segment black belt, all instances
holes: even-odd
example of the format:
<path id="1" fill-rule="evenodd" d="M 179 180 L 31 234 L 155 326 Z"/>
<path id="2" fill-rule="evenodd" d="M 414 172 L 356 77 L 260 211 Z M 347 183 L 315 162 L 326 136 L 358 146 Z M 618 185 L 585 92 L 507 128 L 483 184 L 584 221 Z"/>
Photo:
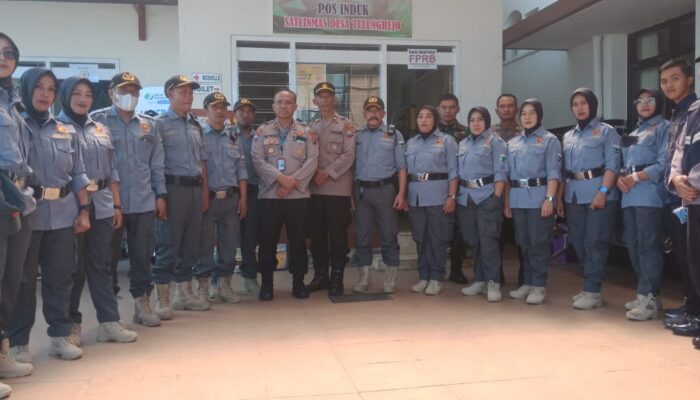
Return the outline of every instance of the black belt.
<path id="1" fill-rule="evenodd" d="M 522 178 L 524 179 L 512 180 L 510 181 L 511 187 L 516 188 L 528 188 L 546 185 L 547 183 L 547 178 Z"/>
<path id="2" fill-rule="evenodd" d="M 599 177 L 604 175 L 605 171 L 604 167 L 594 168 L 589 170 L 577 171 L 579 172 L 566 171 L 566 178 L 574 180 L 588 180 Z"/>
<path id="3" fill-rule="evenodd" d="M 101 180 L 91 180 L 89 184 L 85 189 L 89 192 L 96 192 L 106 188 L 109 183 L 109 179 L 103 179 Z"/>
<path id="4" fill-rule="evenodd" d="M 192 187 L 201 186 L 203 182 L 201 176 L 181 176 L 165 175 L 166 184 L 170 184 L 184 186 L 188 186 Z"/>
<path id="5" fill-rule="evenodd" d="M 645 164 L 643 165 L 636 165 L 628 167 L 622 168 L 621 173 L 621 174 L 626 175 L 633 174 L 631 173 L 641 172 L 647 168 L 654 165 L 655 164 Z"/>
<path id="6" fill-rule="evenodd" d="M 71 191 L 71 184 L 67 184 L 60 188 L 55 188 L 40 186 L 30 186 L 34 191 L 33 196 L 35 199 L 42 200 L 55 200 L 66 197 Z"/>
<path id="7" fill-rule="evenodd" d="M 233 197 L 234 195 L 239 193 L 239 188 L 237 187 L 231 187 L 226 190 L 218 191 L 209 191 L 210 198 L 215 199 L 220 199 Z"/>
<path id="8" fill-rule="evenodd" d="M 495 179 L 494 174 L 489 176 L 477 179 L 469 180 L 460 179 L 460 185 L 467 188 L 472 189 L 477 189 L 487 185 L 493 183 Z"/>
<path id="9" fill-rule="evenodd" d="M 433 173 L 423 172 L 425 173 L 411 174 L 409 176 L 409 180 L 413 182 L 421 182 L 437 180 L 444 180 L 448 179 L 448 173 Z"/>
<path id="10" fill-rule="evenodd" d="M 381 187 L 386 185 L 393 184 L 394 180 L 393 176 L 379 180 L 375 181 L 367 181 L 357 180 L 358 183 L 361 188 L 374 188 Z"/>

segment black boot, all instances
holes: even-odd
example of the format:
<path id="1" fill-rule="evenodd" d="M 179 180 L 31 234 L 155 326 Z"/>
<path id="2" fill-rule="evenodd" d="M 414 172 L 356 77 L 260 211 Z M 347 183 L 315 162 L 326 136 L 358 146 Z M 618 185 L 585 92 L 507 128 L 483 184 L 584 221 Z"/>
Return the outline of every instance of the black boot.
<path id="1" fill-rule="evenodd" d="M 468 283 L 467 277 L 464 274 L 462 270 L 462 261 L 461 257 L 456 257 L 451 259 L 450 274 L 448 280 L 452 282 L 460 284 L 464 284 Z"/>
<path id="2" fill-rule="evenodd" d="M 338 265 L 332 267 L 331 272 L 331 279 L 330 286 L 328 294 L 330 296 L 339 296 L 344 294 L 344 285 L 343 281 L 344 273 L 344 265 Z"/>
<path id="3" fill-rule="evenodd" d="M 328 274 L 328 266 L 318 266 L 314 265 L 314 276 L 308 287 L 308 292 L 314 292 L 326 289 L 328 289 L 330 285 Z"/>
<path id="4" fill-rule="evenodd" d="M 259 295 L 259 299 L 262 301 L 269 301 L 273 300 L 273 283 L 274 271 L 265 271 L 261 273 L 262 278 Z"/>
<path id="5" fill-rule="evenodd" d="M 298 299 L 309 299 L 309 291 L 304 282 L 304 274 L 296 273 L 293 276 L 293 281 L 292 296 Z"/>

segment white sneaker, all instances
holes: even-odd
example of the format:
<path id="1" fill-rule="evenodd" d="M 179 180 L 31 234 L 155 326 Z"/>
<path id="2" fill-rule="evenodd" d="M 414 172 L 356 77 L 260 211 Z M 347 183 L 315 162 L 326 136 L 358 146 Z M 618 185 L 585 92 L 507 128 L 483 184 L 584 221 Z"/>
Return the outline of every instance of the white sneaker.
<path id="1" fill-rule="evenodd" d="M 602 297 L 599 293 L 586 292 L 582 292 L 581 294 L 572 304 L 573 308 L 581 310 L 590 310 L 595 308 L 602 307 L 604 304 Z"/>
<path id="2" fill-rule="evenodd" d="M 9 352 L 10 356 L 18 362 L 32 364 L 32 356 L 29 350 L 28 345 L 18 345 L 10 348 Z"/>
<path id="3" fill-rule="evenodd" d="M 254 278 L 243 278 L 241 285 L 241 290 L 243 294 L 250 294 L 257 297 L 260 291 L 260 285 L 257 280 L 257 278 L 253 279 Z"/>
<path id="4" fill-rule="evenodd" d="M 369 285 L 369 266 L 359 266 L 359 272 L 358 279 L 354 286 L 352 290 L 357 293 L 362 293 L 366 291 Z"/>
<path id="5" fill-rule="evenodd" d="M 526 299 L 526 303 L 532 305 L 538 305 L 543 304 L 545 300 L 547 295 L 547 291 L 545 287 L 536 287 L 532 286 Z"/>
<path id="6" fill-rule="evenodd" d="M 515 290 L 513 290 L 509 292 L 509 296 L 513 299 L 522 300 L 526 299 L 530 292 L 531 288 L 531 286 L 527 285 L 522 285 L 522 286 Z"/>
<path id="7" fill-rule="evenodd" d="M 63 337 L 51 337 L 50 340 L 49 354 L 58 358 L 66 360 L 72 360 L 79 359 L 82 355 L 82 350 L 76 346 L 70 341 L 68 336 Z"/>
<path id="8" fill-rule="evenodd" d="M 201 303 L 207 306 L 207 309 L 211 307 L 209 299 L 210 293 L 210 277 L 203 277 L 194 279 L 192 285 L 197 284 L 197 288 L 195 292 L 193 289 L 192 296 Z"/>
<path id="9" fill-rule="evenodd" d="M 395 283 L 398 272 L 398 267 L 394 266 L 387 266 L 386 269 L 384 279 L 384 293 L 387 294 L 395 293 L 396 281 Z"/>
<path id="10" fill-rule="evenodd" d="M 149 327 L 156 327 L 161 325 L 161 321 L 159 317 L 155 314 L 151 308 L 150 303 L 150 299 L 148 294 L 144 294 L 140 297 L 135 299 L 133 322 Z"/>
<path id="11" fill-rule="evenodd" d="M 0 399 L 3 399 L 9 397 L 11 393 L 11 387 L 8 385 L 0 382 Z"/>
<path id="12" fill-rule="evenodd" d="M 190 281 L 182 282 L 176 283 L 175 290 L 175 294 L 172 305 L 172 310 L 179 310 L 202 311 L 208 310 L 210 307 L 209 303 L 203 303 L 192 293 Z"/>
<path id="13" fill-rule="evenodd" d="M 629 311 L 637 307 L 641 301 L 642 301 L 645 296 L 640 294 L 637 294 L 635 300 L 629 301 L 625 303 L 625 309 Z"/>
<path id="14" fill-rule="evenodd" d="M 420 280 L 410 288 L 412 291 L 418 293 L 424 293 L 429 284 L 427 280 Z"/>
<path id="15" fill-rule="evenodd" d="M 82 325 L 73 323 L 71 326 L 71 331 L 69 335 L 69 339 L 73 345 L 77 346 L 78 347 L 82 347 L 82 335 L 81 326 Z"/>
<path id="16" fill-rule="evenodd" d="M 441 292 L 442 288 L 442 283 L 438 281 L 432 280 L 430 280 L 424 292 L 425 295 L 437 295 Z"/>
<path id="17" fill-rule="evenodd" d="M 578 300 L 579 298 L 583 297 L 586 292 L 584 292 L 582 291 L 572 297 L 572 302 L 574 302 Z"/>
<path id="18" fill-rule="evenodd" d="M 162 284 L 156 284 L 156 300 L 155 314 L 162 320 L 169 320 L 173 318 L 173 313 L 171 304 L 170 299 L 170 283 L 164 283 Z"/>
<path id="19" fill-rule="evenodd" d="M 212 286 L 216 289 L 216 297 L 222 301 L 233 304 L 234 303 L 240 303 L 242 300 L 240 296 L 235 293 L 230 286 L 231 278 L 230 276 L 224 277 L 217 278 L 216 285 Z"/>
<path id="20" fill-rule="evenodd" d="M 646 296 L 639 295 L 641 296 L 636 307 L 626 313 L 627 319 L 637 321 L 644 321 L 653 319 L 657 317 L 659 309 L 657 300 L 651 293 Z"/>
<path id="21" fill-rule="evenodd" d="M 472 296 L 480 294 L 485 294 L 487 291 L 487 287 L 485 282 L 481 281 L 476 281 L 478 282 L 474 282 L 461 290 L 462 294 L 468 296 Z"/>
<path id="22" fill-rule="evenodd" d="M 128 343 L 133 342 L 137 339 L 138 335 L 136 332 L 126 329 L 117 321 L 113 322 L 107 322 L 99 324 L 97 339 L 98 342 L 107 342 Z"/>
<path id="23" fill-rule="evenodd" d="M 22 363 L 18 362 L 13 358 L 11 357 L 9 349 L 9 339 L 3 339 L 0 348 L 0 378 L 5 378 L 9 379 L 27 376 L 32 374 L 33 370 L 32 364 L 28 363 Z"/>
<path id="24" fill-rule="evenodd" d="M 493 281 L 489 281 L 487 285 L 487 300 L 490 302 L 497 302 L 501 301 L 502 297 L 501 291 L 500 288 L 500 283 L 495 282 Z"/>

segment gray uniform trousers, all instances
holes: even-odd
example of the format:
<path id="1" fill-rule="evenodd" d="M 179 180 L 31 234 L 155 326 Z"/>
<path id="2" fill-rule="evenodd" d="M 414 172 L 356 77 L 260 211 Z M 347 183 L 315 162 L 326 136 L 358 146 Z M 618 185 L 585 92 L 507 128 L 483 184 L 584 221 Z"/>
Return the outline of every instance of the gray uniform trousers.
<path id="1" fill-rule="evenodd" d="M 240 246 L 240 221 L 238 215 L 239 194 L 235 193 L 232 197 L 221 199 L 211 199 L 210 206 L 203 217 L 200 244 L 201 249 L 199 258 L 194 269 L 194 276 L 199 277 L 211 277 L 215 278 L 231 276 L 234 272 L 236 264 L 235 258 L 237 250 Z M 218 260 L 214 260 L 214 250 L 216 246 L 218 256 Z"/>
<path id="2" fill-rule="evenodd" d="M 202 186 L 188 186 L 167 184 L 167 221 L 156 220 L 156 264 L 153 269 L 153 278 L 155 283 L 168 283 L 174 280 L 179 283 L 191 280 L 192 276 L 192 270 L 200 253 L 200 242 L 202 219 Z"/>
<path id="3" fill-rule="evenodd" d="M 486 282 L 491 281 L 499 283 L 501 274 L 501 256 L 499 243 L 503 219 L 503 199 L 493 195 L 476 205 L 470 197 L 466 207 L 458 204 L 457 213 L 463 238 L 475 249 L 474 260 L 475 281 L 480 282 Z"/>
<path id="4" fill-rule="evenodd" d="M 246 217 L 241 220 L 241 248 L 242 262 L 240 268 L 242 277 L 252 279 L 256 279 L 259 271 L 258 262 L 258 252 L 257 248 L 259 243 L 260 213 L 258 195 L 258 186 L 249 184 L 247 195 L 247 212 Z"/>
<path id="5" fill-rule="evenodd" d="M 150 295 L 153 288 L 151 268 L 151 260 L 155 246 L 155 215 L 153 211 L 147 211 L 149 212 L 125 214 L 123 220 L 123 227 L 119 231 L 126 231 L 126 236 L 130 265 L 129 274 L 130 286 L 129 290 L 133 298 L 139 298 L 145 294 Z M 117 245 L 117 240 L 113 240 L 113 245 L 121 246 L 121 234 Z"/>
<path id="6" fill-rule="evenodd" d="M 0 244 L 5 247 L 4 254 L 4 270 L 0 271 L 1 281 L 0 320 L 0 338 L 7 338 L 9 325 L 17 298 L 21 282 L 24 265 L 31 238 L 31 232 L 30 219 L 27 215 L 21 218 L 21 226 L 20 231 L 10 236 L 4 236 L 0 237 Z"/>
<path id="7" fill-rule="evenodd" d="M 443 211 L 443 205 L 425 206 L 411 207 L 409 211 L 409 217 L 411 224 L 413 238 L 417 245 L 419 276 L 420 280 L 431 280 L 443 282 L 445 273 L 445 265 L 447 257 L 447 250 L 453 234 L 455 219 L 454 214 L 445 214 Z"/>
<path id="8" fill-rule="evenodd" d="M 555 218 L 554 216 L 546 218 L 541 217 L 541 208 L 531 209 L 515 208 L 511 210 L 514 223 L 516 242 L 522 251 L 524 265 L 523 284 L 528 286 L 545 287 L 547 283 L 547 278 L 551 255 L 551 243 Z"/>
<path id="9" fill-rule="evenodd" d="M 50 231 L 33 231 L 25 263 L 22 280 L 12 318 L 10 322 L 10 346 L 25 345 L 29 343 L 30 332 L 35 322 L 37 277 L 39 264 L 42 268 L 42 280 L 41 291 L 43 302 L 43 313 L 48 326 L 47 332 L 49 337 L 64 337 L 69 335 L 71 330 L 71 322 L 69 314 L 71 292 L 73 284 L 73 274 L 76 270 L 75 257 L 75 234 L 72 226 L 66 228 Z"/>
<path id="10" fill-rule="evenodd" d="M 583 291 L 594 293 L 599 293 L 601 290 L 608 258 L 609 248 L 612 239 L 618 202 L 614 200 L 606 201 L 604 209 L 591 210 L 588 204 L 575 204 L 575 198 L 573 203 L 565 203 L 566 220 L 569 227 L 568 237 L 574 247 L 579 261 L 583 268 Z"/>
<path id="11" fill-rule="evenodd" d="M 75 324 L 82 324 L 82 314 L 80 310 L 80 301 L 85 282 L 87 280 L 92 302 L 96 311 L 96 316 L 99 323 L 120 321 L 117 302 L 112 283 L 111 256 L 111 247 L 114 234 L 112 217 L 96 220 L 93 207 L 90 213 L 91 230 L 76 236 L 77 252 L 77 269 L 73 276 L 73 286 L 71 294 L 70 313 L 71 321 Z"/>
<path id="12" fill-rule="evenodd" d="M 398 213 L 393 207 L 393 203 L 396 192 L 394 185 L 386 185 L 375 188 L 364 188 L 360 191 L 359 187 L 356 183 L 354 192 L 355 208 L 355 227 L 356 237 L 354 263 L 360 266 L 372 266 L 372 235 L 374 226 L 378 226 L 380 237 L 380 243 L 383 262 L 388 266 L 400 266 L 398 237 Z"/>
<path id="13" fill-rule="evenodd" d="M 627 207 L 622 210 L 624 226 L 623 234 L 629 257 L 638 278 L 637 293 L 645 296 L 651 293 L 655 296 L 659 294 L 663 267 L 664 263 L 662 234 L 663 226 L 663 208 L 651 207 Z"/>

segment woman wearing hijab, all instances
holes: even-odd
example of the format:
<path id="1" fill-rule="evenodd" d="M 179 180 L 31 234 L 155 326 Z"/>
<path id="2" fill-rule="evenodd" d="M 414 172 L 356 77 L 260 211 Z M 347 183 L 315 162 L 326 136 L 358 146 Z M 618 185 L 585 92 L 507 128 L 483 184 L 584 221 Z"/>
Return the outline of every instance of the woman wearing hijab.
<path id="1" fill-rule="evenodd" d="M 542 104 L 536 99 L 528 99 L 520 107 L 520 121 L 525 133 L 508 141 L 508 166 L 510 186 L 506 196 L 505 216 L 514 220 L 516 240 L 522 251 L 524 266 L 524 284 L 508 294 L 514 299 L 525 300 L 527 304 L 539 305 L 545 301 L 547 294 L 546 286 L 551 253 L 550 246 L 555 218 L 555 198 L 560 181 L 561 167 L 561 146 L 557 137 L 542 128 L 543 110 Z"/>
<path id="2" fill-rule="evenodd" d="M 419 133 L 407 142 L 406 159 L 409 178 L 408 193 L 409 217 L 411 222 L 413 238 L 417 245 L 418 256 L 419 282 L 411 287 L 414 292 L 429 295 L 436 295 L 440 293 L 444 279 L 447 248 L 452 236 L 458 184 L 456 153 L 459 147 L 454 139 L 437 128 L 438 120 L 437 110 L 433 106 L 424 105 L 418 111 L 417 122 Z"/>
<path id="3" fill-rule="evenodd" d="M 507 172 L 507 145 L 501 138 L 490 130 L 491 118 L 487 109 L 483 107 L 473 107 L 468 114 L 468 122 L 471 135 L 460 142 L 457 158 L 459 181 L 458 206 L 457 213 L 463 237 L 475 250 L 473 259 L 475 276 L 474 283 L 461 290 L 464 295 L 486 294 L 489 302 L 497 302 L 501 300 L 500 281 L 500 269 L 501 261 L 499 241 L 503 219 L 503 197 Z"/>
<path id="4" fill-rule="evenodd" d="M 563 136 L 563 167 L 566 179 L 564 187 L 560 190 L 565 206 L 560 203 L 557 209 L 559 215 L 566 218 L 569 230 L 568 237 L 573 245 L 583 270 L 583 287 L 581 292 L 572 298 L 574 309 L 587 310 L 601 307 L 604 303 L 600 293 L 607 261 L 609 246 L 612 238 L 618 194 L 615 187 L 616 177 L 619 170 L 620 137 L 615 129 L 597 119 L 598 99 L 590 89 L 581 88 L 574 91 L 571 97 L 571 108 L 577 122 L 575 126 Z"/>
<path id="5" fill-rule="evenodd" d="M 91 230 L 77 236 L 77 270 L 74 276 L 70 307 L 71 329 L 71 342 L 79 348 L 82 344 L 81 331 L 82 315 L 79 310 L 81 294 L 86 278 L 99 324 L 97 340 L 101 342 L 109 341 L 126 343 L 136 341 L 137 333 L 127 330 L 121 325 L 116 296 L 113 289 L 110 263 L 111 243 L 115 229 L 121 226 L 122 221 L 119 180 L 115 164 L 114 153 L 110 132 L 106 126 L 93 121 L 88 114 L 93 102 L 93 93 L 90 81 L 84 78 L 70 77 L 62 83 L 59 95 L 63 108 L 57 119 L 69 125 L 76 133 L 86 173 L 90 183 L 87 187 L 90 222 Z"/>
<path id="6" fill-rule="evenodd" d="M 660 307 L 660 301 L 657 297 L 660 291 L 661 275 L 664 262 L 662 233 L 663 221 L 664 186 L 663 177 L 667 162 L 666 158 L 669 124 L 662 115 L 664 97 L 657 89 L 642 89 L 634 102 L 638 116 L 637 128 L 621 139 L 622 157 L 622 167 L 617 182 L 617 187 L 622 193 L 623 233 L 630 259 L 638 278 L 636 299 L 625 304 L 628 319 L 641 321 L 655 318 Z"/>
<path id="7" fill-rule="evenodd" d="M 14 305 L 22 275 L 22 271 L 29 244 L 31 233 L 28 214 L 34 207 L 35 203 L 26 188 L 26 177 L 32 172 L 26 159 L 29 143 L 28 130 L 20 114 L 21 106 L 20 99 L 14 85 L 12 75 L 16 69 L 19 57 L 19 49 L 12 39 L 4 33 L 0 33 L 0 138 L 0 174 L 2 178 L 2 189 L 0 193 L 0 341 L 0 378 L 14 378 L 29 375 L 33 370 L 32 365 L 15 361 L 9 354 L 7 332 L 12 309 Z M 0 399 L 8 396 L 12 389 L 7 385 L 0 383 Z"/>
<path id="8" fill-rule="evenodd" d="M 32 236 L 17 300 L 11 321 L 10 342 L 12 355 L 19 361 L 30 363 L 32 358 L 28 348 L 30 331 L 35 322 L 37 273 L 38 265 L 42 265 L 42 281 L 41 290 L 44 316 L 47 322 L 50 339 L 50 354 L 66 360 L 72 360 L 82 357 L 82 350 L 70 343 L 71 322 L 69 316 L 70 293 L 72 286 L 72 274 L 75 270 L 75 235 L 90 229 L 86 187 L 89 183 L 84 169 L 75 129 L 53 118 L 49 110 L 55 99 L 58 85 L 56 77 L 51 71 L 41 68 L 31 68 L 22 75 L 21 83 L 22 101 L 26 111 L 23 115 L 32 135 L 32 145 L 29 152 L 29 163 L 33 171 L 28 181 L 37 201 L 37 208 L 31 215 Z"/>

